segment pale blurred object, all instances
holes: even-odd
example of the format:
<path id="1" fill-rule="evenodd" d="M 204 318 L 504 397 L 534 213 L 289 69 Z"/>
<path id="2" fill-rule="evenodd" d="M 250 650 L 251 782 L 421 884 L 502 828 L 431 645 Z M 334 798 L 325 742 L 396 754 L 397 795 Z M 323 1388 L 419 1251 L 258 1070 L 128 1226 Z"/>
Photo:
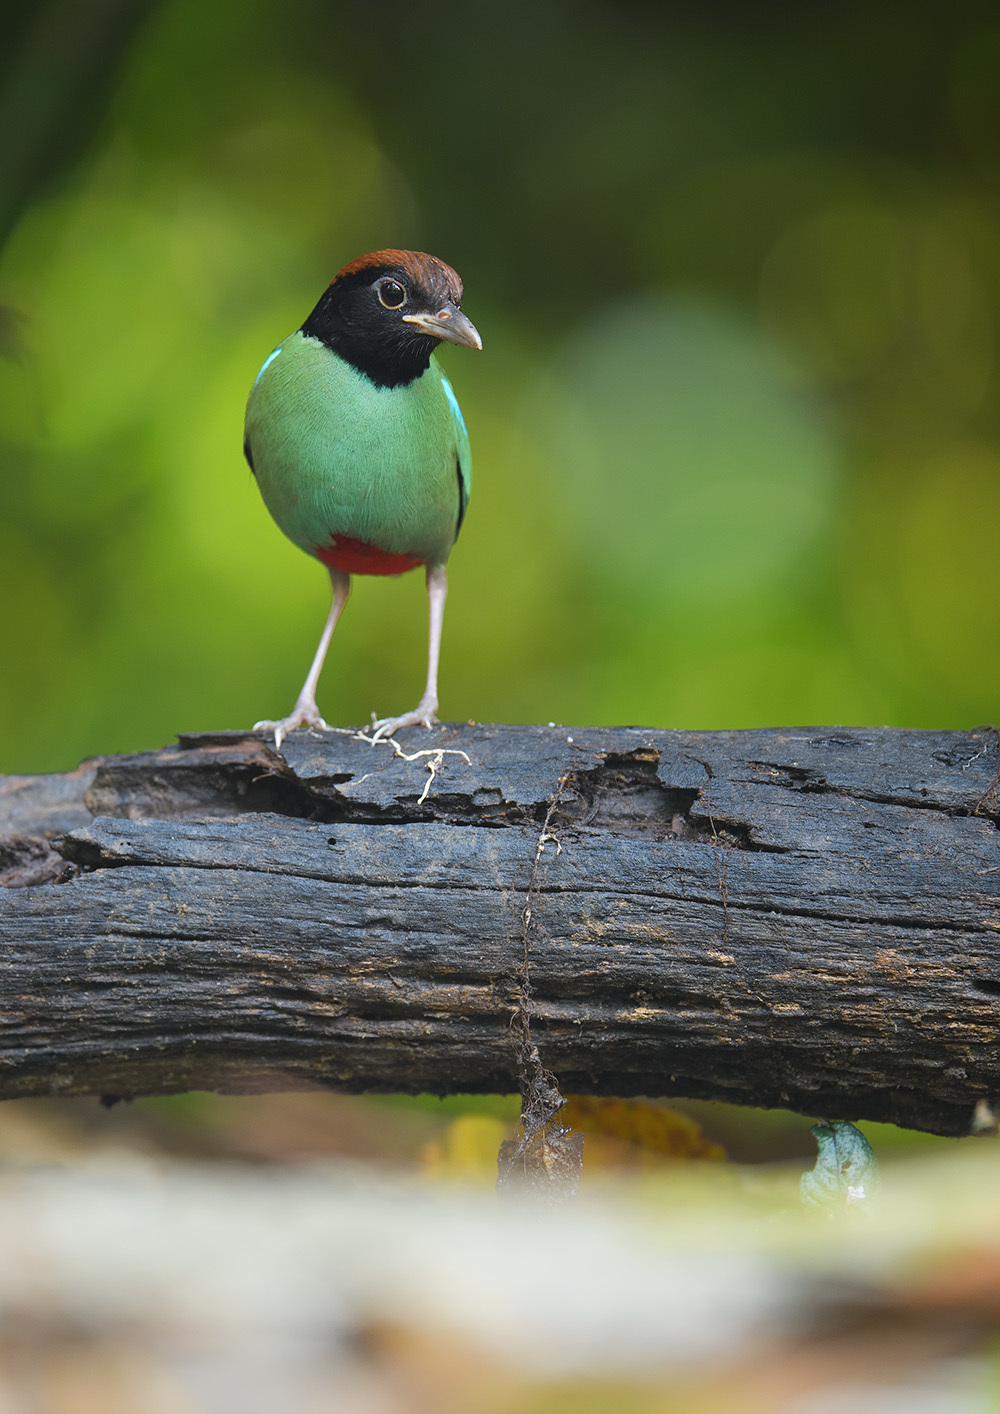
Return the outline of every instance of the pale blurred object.
<path id="1" fill-rule="evenodd" d="M 918 1160 L 891 1167 L 878 1211 L 863 1221 L 855 1209 L 824 1223 L 798 1205 L 793 1171 L 747 1171 L 718 1164 L 686 1166 L 627 1184 L 604 1180 L 592 1194 L 561 1206 L 380 1178 L 356 1166 L 264 1171 L 107 1158 L 74 1168 L 23 1170 L 0 1178 L 0 1410 L 46 1414 L 256 1414 L 336 1409 L 351 1414 L 467 1414 L 468 1410 L 696 1408 L 700 1414 L 814 1414 L 927 1409 L 935 1414 L 986 1414 L 989 1333 L 1000 1327 L 1000 1211 L 997 1146 L 986 1139 L 947 1162 Z M 917 1387 L 924 1402 L 902 1402 Z"/>

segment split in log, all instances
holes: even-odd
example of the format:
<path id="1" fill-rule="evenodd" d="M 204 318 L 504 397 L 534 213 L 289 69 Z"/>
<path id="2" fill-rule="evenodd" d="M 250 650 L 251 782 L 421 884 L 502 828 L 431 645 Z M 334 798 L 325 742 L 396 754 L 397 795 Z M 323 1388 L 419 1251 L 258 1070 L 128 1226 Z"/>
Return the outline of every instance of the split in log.
<path id="1" fill-rule="evenodd" d="M 513 1026 L 528 954 L 531 1037 L 564 1091 L 681 1096 L 790 1108 L 815 1116 L 877 1119 L 957 1135 L 1000 1106 L 1000 801 L 997 733 L 838 729 L 705 732 L 466 725 L 407 733 L 400 748 L 347 733 L 293 733 L 280 752 L 252 732 L 182 736 L 176 749 L 93 761 L 66 775 L 0 779 L 0 941 L 3 947 L 0 1095 L 169 1093 L 195 1088 L 241 1091 L 328 1086 L 349 1091 L 509 1091 L 519 1084 Z"/>

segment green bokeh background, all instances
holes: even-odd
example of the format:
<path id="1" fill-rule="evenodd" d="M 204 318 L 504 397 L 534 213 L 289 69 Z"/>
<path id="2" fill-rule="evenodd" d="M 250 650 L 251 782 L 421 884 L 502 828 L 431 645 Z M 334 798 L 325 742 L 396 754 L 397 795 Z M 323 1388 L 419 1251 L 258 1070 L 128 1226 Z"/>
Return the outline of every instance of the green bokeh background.
<path id="1" fill-rule="evenodd" d="M 159 746 L 179 731 L 238 727 L 290 710 L 327 610 L 326 576 L 271 525 L 240 452 L 244 398 L 262 358 L 306 315 L 335 269 L 367 248 L 427 248 L 458 268 L 485 350 L 444 352 L 471 431 L 476 479 L 469 517 L 452 560 L 440 697 L 445 718 L 698 727 L 854 723 L 962 727 L 996 719 L 1000 694 L 1000 426 L 995 335 L 1000 298 L 1000 21 L 990 4 L 895 5 L 384 4 L 66 1 L 22 9 L 2 66 L 7 236 L 0 253 L 0 467 L 0 770 L 64 770 L 85 755 Z M 421 576 L 358 581 L 319 688 L 326 719 L 345 725 L 412 706 L 422 686 L 426 620 Z M 90 46 L 75 70 L 71 19 Z"/>

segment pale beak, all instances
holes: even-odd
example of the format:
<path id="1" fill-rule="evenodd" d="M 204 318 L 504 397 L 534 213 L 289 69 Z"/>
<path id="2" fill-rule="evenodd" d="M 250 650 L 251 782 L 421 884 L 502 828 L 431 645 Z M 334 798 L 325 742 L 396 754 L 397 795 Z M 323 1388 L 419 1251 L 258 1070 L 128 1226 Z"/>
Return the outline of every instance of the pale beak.
<path id="1" fill-rule="evenodd" d="M 473 324 L 456 305 L 449 301 L 436 314 L 426 313 L 403 315 L 401 321 L 410 323 L 422 332 L 439 339 L 481 350 L 482 346 L 481 337 Z"/>

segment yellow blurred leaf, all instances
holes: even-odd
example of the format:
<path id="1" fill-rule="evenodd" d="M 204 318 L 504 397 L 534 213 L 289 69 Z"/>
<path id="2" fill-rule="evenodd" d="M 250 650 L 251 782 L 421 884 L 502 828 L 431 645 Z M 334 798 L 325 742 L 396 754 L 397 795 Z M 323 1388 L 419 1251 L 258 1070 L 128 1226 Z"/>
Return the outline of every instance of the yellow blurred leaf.
<path id="1" fill-rule="evenodd" d="M 464 1181 L 496 1183 L 497 1157 L 501 1144 L 508 1136 L 509 1126 L 506 1122 L 493 1116 L 478 1114 L 466 1114 L 456 1118 L 446 1127 L 440 1138 L 429 1142 L 422 1149 L 420 1159 L 422 1170 L 427 1177 L 440 1181 Z"/>

